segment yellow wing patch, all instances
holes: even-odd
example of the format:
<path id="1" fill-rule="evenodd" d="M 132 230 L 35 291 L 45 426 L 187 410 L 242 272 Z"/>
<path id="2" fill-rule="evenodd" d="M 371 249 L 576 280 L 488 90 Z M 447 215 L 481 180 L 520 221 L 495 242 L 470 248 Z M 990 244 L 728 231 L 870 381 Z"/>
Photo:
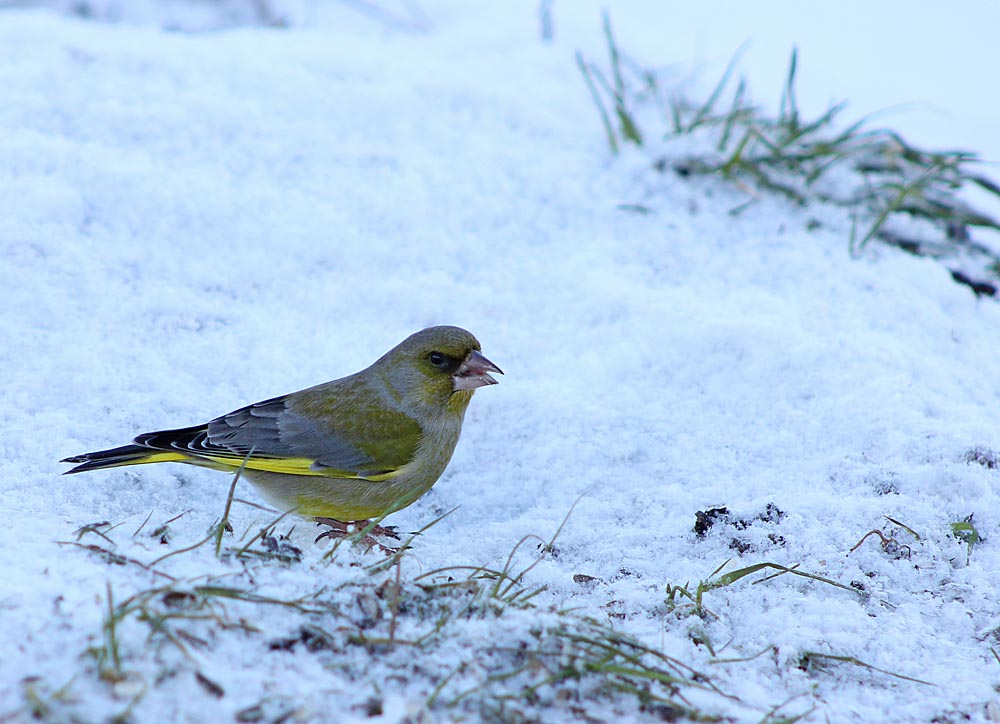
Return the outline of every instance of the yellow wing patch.
<path id="1" fill-rule="evenodd" d="M 166 462 L 184 462 L 190 460 L 190 456 L 180 453 L 163 452 L 161 453 L 154 453 L 150 455 L 130 461 L 121 463 L 116 463 L 116 466 Z"/>
<path id="2" fill-rule="evenodd" d="M 245 464 L 246 469 L 283 474 L 323 477 L 360 479 L 376 482 L 388 480 L 399 475 L 402 471 L 396 470 L 370 475 L 362 475 L 355 472 L 320 467 L 312 468 L 315 461 L 309 458 L 260 458 L 250 457 Z M 207 461 L 223 468 L 236 469 L 243 466 L 245 458 L 209 455 L 200 455 L 195 459 Z M 175 459 L 168 453 L 164 455 L 163 461 L 186 458 L 191 461 L 191 457 L 178 455 Z"/>

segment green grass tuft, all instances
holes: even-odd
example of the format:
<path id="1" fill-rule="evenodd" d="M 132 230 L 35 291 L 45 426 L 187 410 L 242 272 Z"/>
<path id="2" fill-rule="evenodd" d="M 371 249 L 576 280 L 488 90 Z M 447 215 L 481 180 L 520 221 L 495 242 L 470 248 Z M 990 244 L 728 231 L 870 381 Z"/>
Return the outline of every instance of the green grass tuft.
<path id="1" fill-rule="evenodd" d="M 965 201 L 962 194 L 972 188 L 1000 199 L 1000 185 L 980 172 L 983 162 L 976 154 L 958 150 L 932 151 L 912 146 L 893 130 L 869 127 L 869 118 L 841 123 L 845 103 L 837 103 L 815 118 L 804 117 L 797 101 L 798 49 L 792 49 L 777 111 L 771 115 L 750 102 L 745 79 L 738 80 L 727 104 L 723 102 L 745 47 L 740 47 L 706 100 L 698 104 L 664 88 L 656 73 L 640 68 L 620 49 L 605 15 L 605 33 L 609 59 L 607 72 L 577 53 L 577 63 L 593 99 L 612 153 L 619 154 L 625 143 L 648 148 L 652 138 L 668 146 L 673 139 L 697 135 L 711 151 L 678 158 L 657 157 L 652 166 L 661 173 L 671 169 L 681 177 L 708 176 L 721 178 L 747 193 L 747 200 L 730 211 L 735 215 L 764 195 L 778 195 L 797 205 L 832 204 L 846 209 L 853 220 L 847 245 L 851 255 L 858 255 L 874 240 L 910 253 L 941 259 L 952 265 L 952 277 L 981 296 L 995 296 L 1000 282 L 1000 251 L 973 239 L 972 229 L 1000 230 L 1000 222 Z M 625 204 L 626 208 L 648 210 L 647 204 Z M 915 232 L 911 221 L 923 222 Z M 975 268 L 972 277 L 962 269 Z"/>
<path id="2" fill-rule="evenodd" d="M 951 523 L 951 529 L 952 535 L 967 546 L 967 557 L 966 564 L 970 563 L 972 551 L 975 545 L 981 543 L 982 539 L 977 529 L 972 521 L 973 515 L 972 513 L 963 520 Z"/>

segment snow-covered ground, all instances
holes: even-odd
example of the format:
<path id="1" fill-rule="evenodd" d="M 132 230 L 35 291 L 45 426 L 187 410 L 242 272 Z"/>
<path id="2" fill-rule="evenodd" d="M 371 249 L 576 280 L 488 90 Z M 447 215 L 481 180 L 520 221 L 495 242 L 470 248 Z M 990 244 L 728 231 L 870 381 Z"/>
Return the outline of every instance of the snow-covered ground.
<path id="1" fill-rule="evenodd" d="M 539 689 L 493 710 L 470 704 L 518 662 L 507 649 L 547 640 L 539 631 L 588 616 L 704 673 L 726 695 L 682 687 L 683 697 L 704 714 L 743 722 L 805 714 L 804 721 L 994 721 L 1000 719 L 1000 517 L 1000 424 L 1000 306 L 955 283 L 939 263 L 871 245 L 859 260 L 847 254 L 852 221 L 846 211 L 761 197 L 735 216 L 747 193 L 733 185 L 656 173 L 650 156 L 690 151 L 665 143 L 612 158 L 573 53 L 605 62 L 598 4 L 553 2 L 554 39 L 540 40 L 539 3 L 288 3 L 287 28 L 255 27 L 229 3 L 89 3 L 124 22 L 88 21 L 38 7 L 0 12 L 0 298 L 0 508 L 5 512 L 0 591 L 0 720 L 104 721 L 124 712 L 135 721 L 405 720 L 539 716 L 545 721 L 659 719 L 671 713 L 623 693 Z M 216 559 L 213 544 L 147 564 L 201 541 L 224 509 L 229 480 L 219 473 L 176 465 L 145 466 L 62 477 L 61 457 L 125 443 L 141 431 L 199 423 L 236 407 L 359 370 L 414 330 L 451 323 L 471 329 L 507 376 L 475 395 L 453 463 L 431 493 L 388 521 L 409 532 L 460 506 L 416 539 L 397 570 L 369 572 L 380 554 L 313 544 L 316 529 L 300 520 L 289 537 L 302 561 Z M 903 113 L 891 124 L 922 141 L 1000 156 L 994 131 L 1000 106 L 990 93 L 989 45 L 941 28 L 936 58 L 955 75 L 930 76 L 900 59 L 932 56 L 897 24 L 867 45 L 848 36 L 851 27 L 816 16 L 765 38 L 763 50 L 786 59 L 791 40 L 799 42 L 803 102 L 863 98 L 858 114 L 903 101 L 945 106 L 953 137 Z M 624 2 L 609 9 L 621 46 L 647 64 L 676 68 L 679 83 L 703 60 L 724 64 L 734 50 L 719 39 L 752 35 L 737 17 L 687 18 L 661 3 Z M 548 587 L 526 606 L 462 609 L 463 592 L 417 585 L 465 578 L 451 566 L 502 568 L 524 535 L 551 537 L 573 508 L 553 547 L 517 586 Z M 767 570 L 705 593 L 700 617 L 668 590 L 707 579 L 728 560 L 724 573 L 763 562 L 795 567 L 852 589 L 788 574 L 754 584 Z M 272 514 L 237 502 L 224 548 L 240 549 Z M 910 79 L 902 86 L 854 66 L 840 87 L 825 85 L 846 49 L 870 50 L 868 65 Z M 974 34 L 997 28 L 996 12 L 979 5 L 960 27 Z M 115 606 L 141 595 L 118 627 L 106 626 L 109 590 Z M 540 553 L 533 541 L 516 550 L 510 570 L 522 572 Z M 981 540 L 970 548 L 951 529 L 970 515 Z M 728 509 L 699 537 L 695 514 L 722 506 Z M 771 78 L 752 77 L 754 90 L 780 92 L 781 65 Z M 843 42 L 810 44 L 818 25 Z M 641 198 L 652 214 L 620 209 Z M 241 483 L 236 497 L 260 503 Z M 974 103 L 957 88 L 979 88 Z"/>

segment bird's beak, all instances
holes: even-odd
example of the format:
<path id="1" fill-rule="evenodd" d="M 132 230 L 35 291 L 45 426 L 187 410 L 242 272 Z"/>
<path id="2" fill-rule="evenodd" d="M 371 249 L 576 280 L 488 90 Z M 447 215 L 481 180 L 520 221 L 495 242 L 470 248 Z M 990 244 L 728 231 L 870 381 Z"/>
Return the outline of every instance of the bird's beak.
<path id="1" fill-rule="evenodd" d="M 465 390 L 472 390 L 484 386 L 497 384 L 497 380 L 488 373 L 492 372 L 503 374 L 502 370 L 489 360 L 477 350 L 473 350 L 465 358 L 453 376 L 454 386 L 454 391 Z"/>

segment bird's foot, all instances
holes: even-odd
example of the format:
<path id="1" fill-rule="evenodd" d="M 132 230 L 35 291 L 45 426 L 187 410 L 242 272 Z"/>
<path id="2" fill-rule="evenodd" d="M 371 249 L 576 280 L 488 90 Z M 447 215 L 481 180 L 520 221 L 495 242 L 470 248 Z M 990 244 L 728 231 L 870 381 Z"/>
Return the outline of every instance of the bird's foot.
<path id="1" fill-rule="evenodd" d="M 372 520 L 348 521 L 341 521 L 326 517 L 315 517 L 316 524 L 329 526 L 330 530 L 323 532 L 322 537 L 337 537 L 344 536 L 359 532 L 371 526 Z M 376 537 L 387 537 L 396 540 L 401 539 L 395 526 L 373 525 L 367 534 Z"/>
<path id="2" fill-rule="evenodd" d="M 330 526 L 328 530 L 322 532 L 316 537 L 315 543 L 325 539 L 339 539 L 349 537 L 365 529 L 372 524 L 370 520 L 354 521 L 339 521 L 331 518 L 317 517 L 315 519 L 318 525 Z M 358 541 L 370 549 L 377 548 L 388 555 L 397 552 L 398 548 L 387 546 L 378 541 L 377 538 L 384 537 L 399 540 L 399 536 L 394 526 L 387 526 L 375 525 Z"/>

